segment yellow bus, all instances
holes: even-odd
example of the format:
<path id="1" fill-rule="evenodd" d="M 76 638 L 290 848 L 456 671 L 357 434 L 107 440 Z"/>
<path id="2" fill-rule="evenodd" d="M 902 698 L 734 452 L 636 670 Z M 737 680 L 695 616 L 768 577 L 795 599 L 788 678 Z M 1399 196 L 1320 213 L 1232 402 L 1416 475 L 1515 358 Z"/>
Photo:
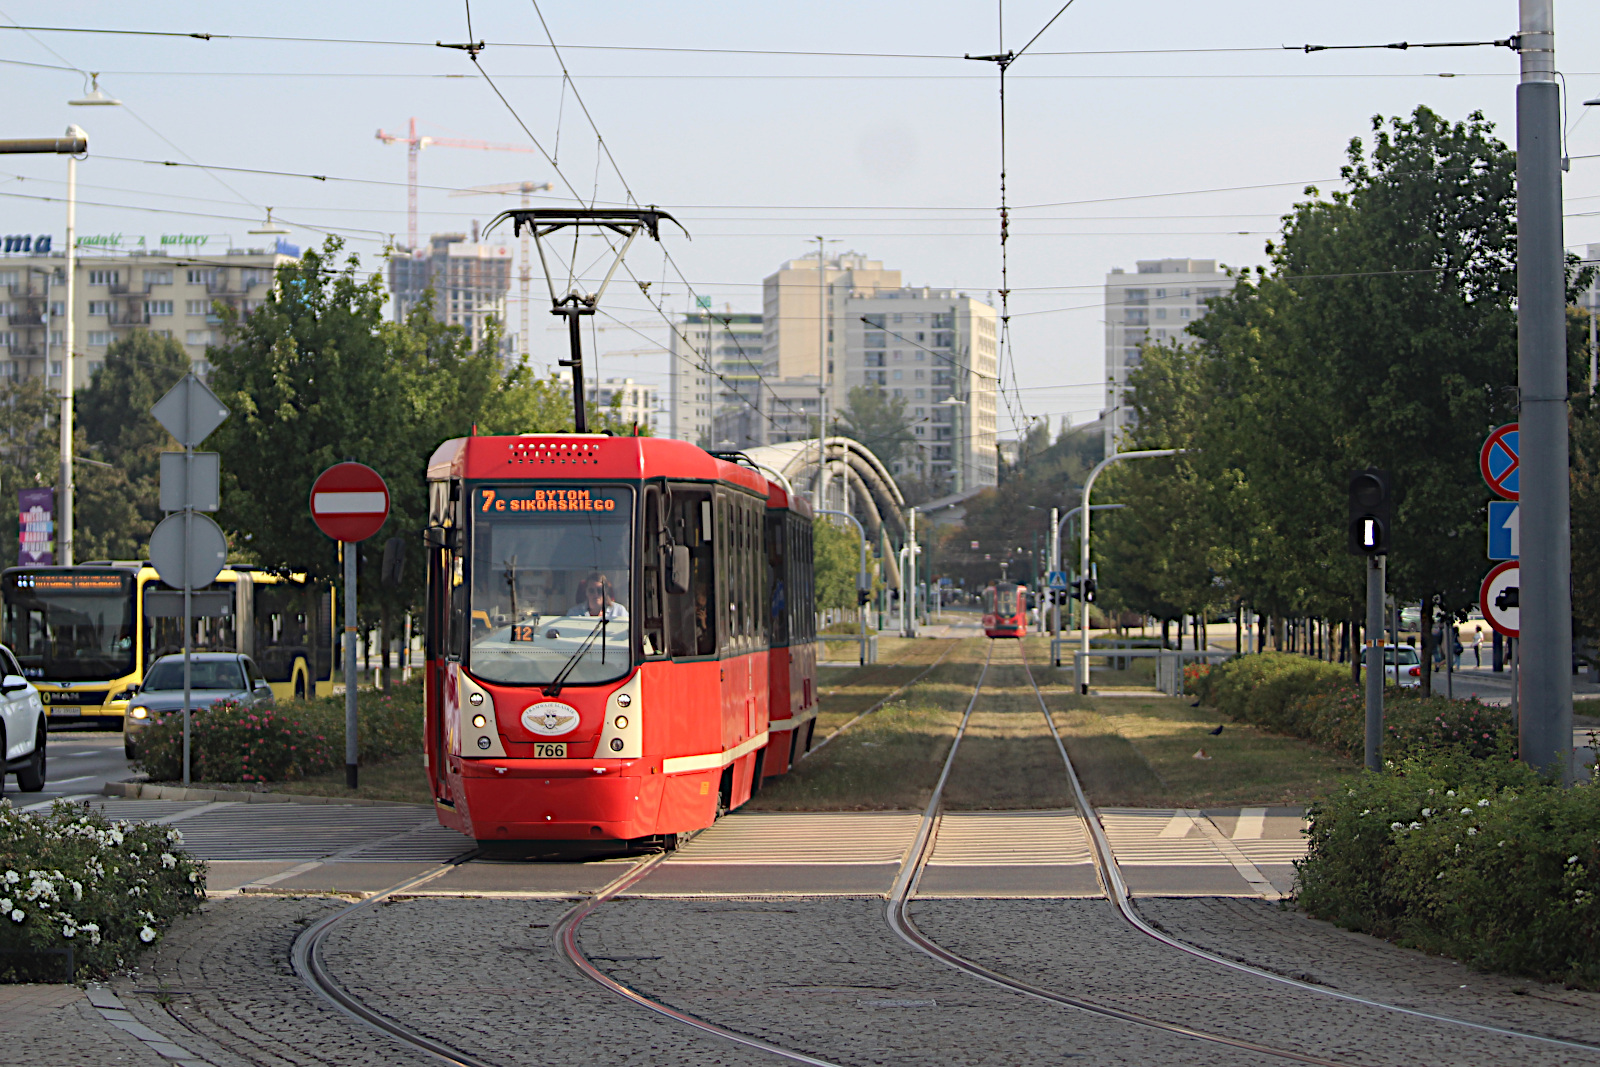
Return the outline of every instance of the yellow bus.
<path id="1" fill-rule="evenodd" d="M 13 567 L 0 574 L 0 641 L 13 651 L 48 709 L 50 721 L 98 719 L 103 727 L 121 729 L 128 705 L 129 689 L 142 683 L 144 672 L 158 657 L 183 651 L 182 594 L 165 586 L 148 562 L 105 561 L 69 567 Z M 302 577 L 284 578 L 240 565 L 224 569 L 206 590 L 193 593 L 192 648 L 196 651 L 236 651 L 253 657 L 279 699 L 331 695 L 335 662 L 332 590 L 306 583 Z"/>

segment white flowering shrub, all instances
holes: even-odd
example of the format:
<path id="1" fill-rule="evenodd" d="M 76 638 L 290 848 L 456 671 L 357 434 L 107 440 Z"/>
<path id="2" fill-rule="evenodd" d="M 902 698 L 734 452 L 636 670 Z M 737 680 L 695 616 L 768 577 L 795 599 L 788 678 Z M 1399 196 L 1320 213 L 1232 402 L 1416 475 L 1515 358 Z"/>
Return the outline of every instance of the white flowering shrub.
<path id="1" fill-rule="evenodd" d="M 57 800 L 48 813 L 22 813 L 0 800 L 0 982 L 59 981 L 65 976 L 62 959 L 49 951 L 71 947 L 78 977 L 106 974 L 131 960 L 137 950 L 156 941 L 176 916 L 194 910 L 204 898 L 205 866 L 182 849 L 182 834 L 174 828 L 110 820 L 96 812 Z"/>

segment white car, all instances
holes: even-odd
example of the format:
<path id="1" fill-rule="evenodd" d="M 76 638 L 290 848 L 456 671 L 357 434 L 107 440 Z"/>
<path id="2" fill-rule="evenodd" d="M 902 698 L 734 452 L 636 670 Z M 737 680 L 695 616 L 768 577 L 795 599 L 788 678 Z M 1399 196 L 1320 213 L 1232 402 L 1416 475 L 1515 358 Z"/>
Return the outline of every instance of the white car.
<path id="1" fill-rule="evenodd" d="M 1397 684 L 1404 687 L 1419 687 L 1421 683 L 1421 659 L 1418 650 L 1412 646 L 1385 646 L 1386 681 L 1391 684 Z"/>
<path id="2" fill-rule="evenodd" d="M 21 792 L 38 792 L 44 789 L 46 775 L 47 720 L 38 691 L 26 678 L 10 650 L 0 645 L 0 745 L 4 750 L 4 764 L 0 774 L 0 792 L 3 788 L 5 774 L 15 773 Z"/>

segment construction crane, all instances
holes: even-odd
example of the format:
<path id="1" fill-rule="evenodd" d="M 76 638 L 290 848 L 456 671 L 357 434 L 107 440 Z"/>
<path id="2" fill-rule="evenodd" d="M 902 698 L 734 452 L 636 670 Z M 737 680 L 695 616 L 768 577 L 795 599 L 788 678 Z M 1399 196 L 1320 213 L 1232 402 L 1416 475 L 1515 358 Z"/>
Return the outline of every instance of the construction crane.
<path id="1" fill-rule="evenodd" d="M 375 138 L 386 144 L 402 143 L 408 147 L 408 253 L 417 249 L 418 236 L 417 208 L 418 156 L 423 147 L 448 147 L 479 150 L 536 153 L 538 149 L 528 146 L 499 144 L 481 141 L 417 135 L 417 119 L 409 118 L 408 135 L 392 134 L 379 129 Z"/>
<path id="2" fill-rule="evenodd" d="M 530 356 L 531 266 L 529 252 L 529 236 L 525 231 L 521 238 L 519 274 L 521 309 L 520 350 L 524 360 Z M 530 194 L 537 191 L 548 191 L 553 188 L 550 182 L 524 181 L 473 187 L 468 189 L 452 191 L 450 197 L 521 193 L 521 206 L 527 209 L 530 205 Z"/>

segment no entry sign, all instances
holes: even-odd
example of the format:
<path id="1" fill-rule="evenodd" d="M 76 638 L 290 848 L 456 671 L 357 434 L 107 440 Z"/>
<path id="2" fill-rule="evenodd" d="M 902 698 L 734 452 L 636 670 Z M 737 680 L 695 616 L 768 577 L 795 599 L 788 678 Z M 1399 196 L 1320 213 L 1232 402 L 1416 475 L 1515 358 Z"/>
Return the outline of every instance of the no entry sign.
<path id="1" fill-rule="evenodd" d="M 330 467 L 319 476 L 312 487 L 310 504 L 312 516 L 319 529 L 332 539 L 345 542 L 359 542 L 375 534 L 388 518 L 390 502 L 386 484 L 377 472 L 360 463 L 344 462 Z"/>
<path id="2" fill-rule="evenodd" d="M 1497 494 L 1506 499 L 1515 501 L 1519 499 L 1519 429 L 1517 423 L 1502 425 L 1490 433 L 1480 452 L 1480 471 L 1487 485 Z"/>

